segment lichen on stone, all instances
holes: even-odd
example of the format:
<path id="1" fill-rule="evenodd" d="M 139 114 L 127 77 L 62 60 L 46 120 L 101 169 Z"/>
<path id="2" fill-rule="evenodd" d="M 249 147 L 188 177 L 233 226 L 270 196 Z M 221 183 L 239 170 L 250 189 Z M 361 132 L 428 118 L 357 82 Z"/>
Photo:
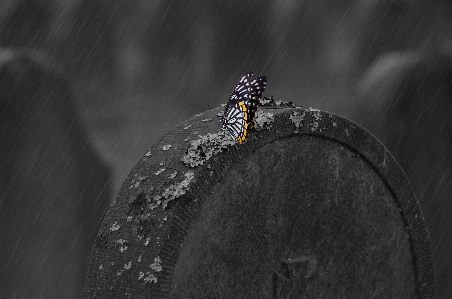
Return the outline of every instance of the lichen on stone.
<path id="1" fill-rule="evenodd" d="M 256 128 L 257 130 L 264 129 L 269 129 L 272 122 L 274 122 L 274 114 L 269 112 L 259 111 L 257 111 L 255 119 Z"/>
<path id="2" fill-rule="evenodd" d="M 119 239 L 115 241 L 117 242 L 116 246 L 119 246 L 120 250 L 121 254 L 122 253 L 126 250 L 128 249 L 128 241 L 123 239 Z"/>
<path id="3" fill-rule="evenodd" d="M 229 135 L 224 134 L 224 132 L 220 132 L 216 134 L 209 133 L 206 135 L 200 136 L 200 138 L 192 141 L 190 145 L 186 150 L 185 154 L 182 158 L 182 162 L 187 165 L 191 167 L 196 167 L 203 164 L 213 156 L 226 149 L 230 146 L 235 144 L 235 141 L 230 138 Z"/>
<path id="4" fill-rule="evenodd" d="M 169 180 L 170 179 L 173 179 L 177 176 L 178 172 L 179 171 L 177 171 L 173 172 L 173 173 L 168 175 Z"/>
<path id="5" fill-rule="evenodd" d="M 115 224 L 114 222 L 110 228 L 110 231 L 113 231 L 111 232 L 119 230 L 120 226 L 116 220 Z"/>
<path id="6" fill-rule="evenodd" d="M 133 261 L 130 261 L 126 264 L 124 264 L 124 269 L 126 269 L 127 270 L 131 268 L 132 262 Z"/>
<path id="7" fill-rule="evenodd" d="M 313 112 L 312 115 L 314 119 L 314 121 L 310 124 L 312 133 L 313 132 L 316 131 L 319 127 L 319 122 L 321 121 L 322 117 L 320 110 L 315 109 L 311 108 L 309 108 L 309 111 Z"/>
<path id="8" fill-rule="evenodd" d="M 294 132 L 294 133 L 298 133 L 299 131 L 299 129 L 302 125 L 302 123 L 304 120 L 306 113 L 304 110 L 303 113 L 301 113 L 297 111 L 292 111 L 292 113 L 289 118 L 294 124 L 296 128 Z"/>
<path id="9" fill-rule="evenodd" d="M 157 277 L 150 272 L 152 271 L 148 271 L 145 273 L 140 271 L 138 280 L 140 280 L 142 279 L 145 284 L 149 283 L 154 282 L 152 283 L 157 283 Z"/>
<path id="10" fill-rule="evenodd" d="M 158 272 L 162 271 L 161 260 L 159 256 L 158 255 L 155 259 L 154 257 L 154 264 L 153 262 L 150 266 L 151 268 L 154 272 Z"/>
<path id="11" fill-rule="evenodd" d="M 163 168 L 154 173 L 155 175 L 159 175 L 165 171 L 165 168 Z"/>
<path id="12" fill-rule="evenodd" d="M 168 202 L 173 200 L 185 194 L 189 187 L 190 182 L 193 180 L 194 176 L 194 172 L 190 171 L 184 174 L 185 178 L 181 181 L 177 183 L 171 185 L 164 190 L 160 195 L 156 195 L 154 198 L 155 202 L 161 200 L 163 209 L 166 209 Z"/>
<path id="13" fill-rule="evenodd" d="M 260 101 L 260 106 L 267 107 L 289 108 L 303 108 L 297 106 L 292 102 L 284 102 L 280 100 L 276 101 L 272 96 L 268 97 L 263 97 Z"/>

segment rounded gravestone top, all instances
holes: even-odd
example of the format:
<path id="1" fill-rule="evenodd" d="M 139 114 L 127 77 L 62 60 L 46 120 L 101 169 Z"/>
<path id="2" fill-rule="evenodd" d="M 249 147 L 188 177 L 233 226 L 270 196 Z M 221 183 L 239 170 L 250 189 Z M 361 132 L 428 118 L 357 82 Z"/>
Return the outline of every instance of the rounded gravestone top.
<path id="1" fill-rule="evenodd" d="M 237 144 L 219 130 L 218 115 L 222 113 L 222 107 L 207 111 L 183 123 L 152 146 L 131 172 L 121 188 L 103 223 L 96 241 L 85 286 L 85 298 L 284 298 L 332 298 L 403 297 L 432 298 L 434 294 L 432 262 L 427 233 L 422 214 L 404 173 L 385 147 L 361 127 L 341 117 L 318 110 L 287 106 L 259 107 L 256 119 L 256 131 L 242 144 Z"/>

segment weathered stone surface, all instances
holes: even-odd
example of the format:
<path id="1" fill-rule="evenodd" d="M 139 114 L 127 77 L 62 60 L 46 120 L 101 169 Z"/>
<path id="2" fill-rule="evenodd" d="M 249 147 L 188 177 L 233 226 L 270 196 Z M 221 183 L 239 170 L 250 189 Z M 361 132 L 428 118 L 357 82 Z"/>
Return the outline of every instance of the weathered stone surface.
<path id="1" fill-rule="evenodd" d="M 274 107 L 267 109 L 260 107 L 256 132 L 243 144 L 234 144 L 218 130 L 217 114 L 222 112 L 222 108 L 210 110 L 187 121 L 165 136 L 152 147 L 137 164 L 124 183 L 99 232 L 85 286 L 85 297 L 121 298 L 130 296 L 140 298 L 300 298 L 329 298 L 404 297 L 432 298 L 434 292 L 432 268 L 428 236 L 420 209 L 403 172 L 387 150 L 374 137 L 357 125 L 335 115 L 312 109 Z"/>

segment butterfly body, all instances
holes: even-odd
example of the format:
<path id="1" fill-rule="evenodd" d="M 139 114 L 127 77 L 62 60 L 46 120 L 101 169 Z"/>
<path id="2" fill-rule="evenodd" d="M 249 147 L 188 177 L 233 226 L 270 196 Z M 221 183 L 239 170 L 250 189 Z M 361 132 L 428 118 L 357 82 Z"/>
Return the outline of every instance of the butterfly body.
<path id="1" fill-rule="evenodd" d="M 254 126 L 254 121 L 255 115 L 260 98 L 265 90 L 267 79 L 264 75 L 253 79 L 253 72 L 249 72 L 243 76 L 237 84 L 226 105 L 224 113 L 221 119 L 223 129 L 235 140 L 240 143 L 244 142 Z"/>

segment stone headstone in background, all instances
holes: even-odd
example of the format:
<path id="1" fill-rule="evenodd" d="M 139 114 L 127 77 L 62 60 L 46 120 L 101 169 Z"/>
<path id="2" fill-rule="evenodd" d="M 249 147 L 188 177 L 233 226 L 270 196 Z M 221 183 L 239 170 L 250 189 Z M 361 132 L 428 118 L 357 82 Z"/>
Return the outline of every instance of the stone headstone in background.
<path id="1" fill-rule="evenodd" d="M 0 54 L 0 264 L 0 298 L 79 298 L 82 293 L 88 258 L 101 220 L 110 202 L 110 171 L 93 148 L 75 108 L 68 82 L 52 64 L 52 60 L 34 50 L 1 49 Z"/>
<path id="2" fill-rule="evenodd" d="M 85 286 L 85 298 L 299 298 L 304 295 L 309 298 L 432 298 L 434 294 L 433 272 L 427 231 L 416 199 L 402 170 L 385 147 L 361 127 L 343 118 L 319 110 L 298 108 L 285 105 L 258 109 L 256 131 L 242 144 L 236 144 L 220 131 L 218 116 L 224 108 L 213 109 L 191 118 L 163 137 L 146 152 L 124 182 L 102 225 L 95 243 Z"/>
<path id="3" fill-rule="evenodd" d="M 353 118 L 365 127 L 384 143 L 393 154 L 404 170 L 420 203 L 430 235 L 438 298 L 452 298 L 452 292 L 452 211 L 452 138 L 452 57 L 446 53 L 417 51 L 398 51 L 388 53 L 380 57 L 367 71 L 360 83 L 360 102 L 359 113 Z"/>

